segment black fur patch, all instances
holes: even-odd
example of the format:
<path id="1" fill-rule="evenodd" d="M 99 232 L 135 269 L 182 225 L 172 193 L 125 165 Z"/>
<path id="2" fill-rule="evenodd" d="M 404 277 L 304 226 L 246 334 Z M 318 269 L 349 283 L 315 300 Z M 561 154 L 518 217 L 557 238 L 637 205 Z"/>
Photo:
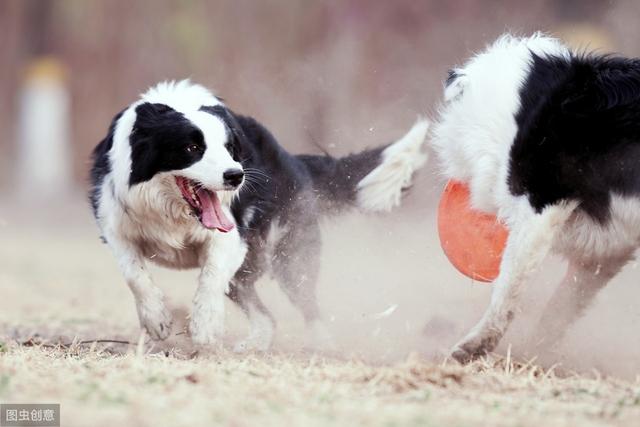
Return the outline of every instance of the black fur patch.
<path id="1" fill-rule="evenodd" d="M 201 159 L 206 149 L 204 138 L 202 131 L 179 112 L 164 104 L 143 103 L 136 108 L 136 118 L 130 138 L 132 167 L 129 182 L 130 186 L 150 180 L 156 173 L 187 168 Z"/>
<path id="2" fill-rule="evenodd" d="M 640 60 L 603 56 L 541 57 L 533 55 L 531 70 L 520 91 L 521 107 L 515 118 L 519 130 L 511 149 L 509 184 L 512 195 L 527 195 L 533 207 L 539 212 L 547 206 L 563 200 L 577 200 L 584 211 L 599 222 L 606 222 L 610 214 L 611 193 L 626 195 L 640 195 Z"/>

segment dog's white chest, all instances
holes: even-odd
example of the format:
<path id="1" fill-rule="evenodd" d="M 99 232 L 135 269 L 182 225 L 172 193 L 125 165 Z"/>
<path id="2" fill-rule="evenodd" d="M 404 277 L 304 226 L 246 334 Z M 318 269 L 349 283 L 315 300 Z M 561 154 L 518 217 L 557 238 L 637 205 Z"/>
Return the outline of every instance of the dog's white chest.
<path id="1" fill-rule="evenodd" d="M 202 252 L 207 243 L 213 236 L 214 232 L 205 229 L 194 219 L 192 224 L 181 222 L 173 222 L 168 220 L 162 223 L 151 221 L 140 222 L 126 221 L 122 223 L 123 232 L 145 258 L 164 266 L 178 269 L 199 267 L 202 259 Z"/>

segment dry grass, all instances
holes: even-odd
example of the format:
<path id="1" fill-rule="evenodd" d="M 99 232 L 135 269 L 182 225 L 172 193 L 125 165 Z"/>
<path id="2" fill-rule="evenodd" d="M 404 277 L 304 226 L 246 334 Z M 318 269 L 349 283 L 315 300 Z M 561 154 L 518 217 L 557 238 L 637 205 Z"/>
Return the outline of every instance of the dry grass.
<path id="1" fill-rule="evenodd" d="M 230 425 L 234 426 L 273 425 L 370 425 L 374 426 L 417 425 L 565 426 L 634 425 L 640 420 L 640 384 L 602 378 L 597 375 L 570 375 L 560 379 L 552 369 L 544 370 L 532 363 L 523 364 L 507 359 L 486 360 L 464 367 L 453 364 L 434 364 L 412 354 L 405 362 L 389 366 L 374 366 L 361 361 L 283 354 L 239 356 L 225 353 L 187 357 L 176 354 L 145 354 L 144 344 L 130 346 L 128 353 L 115 355 L 102 344 L 86 344 L 62 348 L 10 345 L 4 348 L 0 363 L 0 399 L 15 402 L 61 402 L 64 426 L 85 426 Z"/>
<path id="2" fill-rule="evenodd" d="M 435 258 L 437 244 L 418 251 L 425 240 L 409 226 L 384 239 L 403 241 L 403 252 L 382 251 L 351 258 L 346 252 L 357 246 L 374 248 L 384 243 L 379 233 L 354 231 L 351 222 L 338 244 L 329 238 L 322 261 L 332 267 L 325 272 L 320 294 L 325 312 L 335 314 L 337 320 L 330 325 L 343 351 L 338 358 L 300 352 L 293 338 L 303 332 L 299 316 L 284 300 L 269 299 L 269 306 L 276 306 L 279 325 L 276 354 L 240 356 L 225 352 L 194 355 L 184 334 L 175 336 L 162 347 L 138 340 L 137 321 L 131 298 L 107 249 L 99 243 L 89 219 L 66 215 L 58 219 L 49 219 L 73 224 L 60 227 L 0 217 L 0 293 L 0 402 L 22 402 L 61 403 L 63 426 L 183 426 L 358 425 L 387 426 L 401 425 L 442 426 L 631 426 L 640 424 L 640 380 L 632 341 L 622 353 L 614 342 L 606 346 L 609 352 L 630 357 L 627 380 L 586 372 L 571 374 L 571 358 L 558 368 L 548 368 L 548 363 L 520 363 L 516 357 L 496 357 L 464 367 L 425 355 L 424 321 L 436 314 L 450 321 L 469 311 L 470 293 L 486 293 L 487 288 L 442 287 L 419 288 L 423 276 L 449 281 L 456 278 L 442 269 L 443 261 Z M 194 273 L 175 273 L 158 270 L 155 276 L 176 306 L 188 306 L 193 288 Z M 242 334 L 243 320 L 236 311 L 228 313 L 231 338 Z M 392 302 L 400 305 L 396 312 L 382 321 L 370 314 L 382 311 Z M 389 273 L 392 265 L 409 273 L 400 287 Z M 96 338 L 128 341 L 134 344 L 90 343 Z M 356 291 L 358 286 L 367 288 L 367 299 Z M 176 320 L 184 320 L 185 311 L 175 313 Z M 449 345 L 445 337 L 436 341 L 445 348 Z M 339 294 L 343 307 L 330 297 Z M 477 297 L 476 308 L 483 308 L 484 302 Z M 411 265 L 420 265 L 420 271 L 411 271 Z M 623 336 L 619 325 L 615 336 Z M 349 265 L 339 264 L 348 257 Z M 638 301 L 630 295 L 625 300 Z"/>

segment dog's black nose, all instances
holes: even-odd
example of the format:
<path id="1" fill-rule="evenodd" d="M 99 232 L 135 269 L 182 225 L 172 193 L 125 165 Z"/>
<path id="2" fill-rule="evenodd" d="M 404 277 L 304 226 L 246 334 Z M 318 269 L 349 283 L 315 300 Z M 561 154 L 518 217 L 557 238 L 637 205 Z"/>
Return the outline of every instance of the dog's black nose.
<path id="1" fill-rule="evenodd" d="M 223 173 L 224 184 L 235 187 L 239 186 L 243 182 L 244 172 L 240 169 L 229 169 Z"/>

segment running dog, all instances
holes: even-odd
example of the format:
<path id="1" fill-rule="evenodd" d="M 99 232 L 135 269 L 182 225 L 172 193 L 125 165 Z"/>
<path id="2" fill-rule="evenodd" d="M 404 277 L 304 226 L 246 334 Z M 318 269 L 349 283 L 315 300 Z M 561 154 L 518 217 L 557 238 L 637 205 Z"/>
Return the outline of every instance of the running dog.
<path id="1" fill-rule="evenodd" d="M 468 182 L 473 208 L 496 214 L 509 227 L 510 232 L 489 307 L 480 321 L 453 349 L 451 356 L 461 362 L 466 362 L 493 350 L 502 338 L 519 307 L 519 296 L 524 285 L 549 252 L 561 253 L 569 262 L 568 273 L 554 294 L 541 320 L 537 343 L 554 344 L 615 274 L 631 260 L 640 243 L 640 60 L 607 55 L 574 53 L 560 41 L 542 34 L 524 38 L 505 35 L 460 68 L 452 69 L 445 84 L 444 103 L 434 128 L 433 143 L 446 178 Z"/>
<path id="2" fill-rule="evenodd" d="M 300 309 L 309 327 L 321 331 L 320 315 L 314 292 L 319 266 L 320 238 L 319 219 L 347 207 L 357 207 L 366 212 L 387 211 L 399 204 L 402 190 L 409 186 L 412 175 L 426 160 L 421 151 L 427 130 L 427 121 L 420 121 L 402 138 L 393 144 L 340 158 L 310 155 L 291 155 L 277 143 L 271 133 L 255 120 L 235 113 L 204 87 L 186 81 L 162 83 L 151 89 L 114 118 L 107 135 L 94 150 L 90 197 L 94 213 L 103 238 L 113 251 L 123 275 L 134 296 L 141 326 L 156 340 L 166 339 L 171 332 L 172 318 L 165 305 L 163 294 L 154 284 L 146 265 L 147 260 L 174 269 L 199 268 L 200 272 L 189 328 L 193 342 L 204 346 L 219 344 L 224 331 L 224 304 L 225 294 L 242 308 L 250 320 L 249 336 L 235 346 L 237 351 L 269 349 L 274 333 L 274 319 L 257 295 L 254 285 L 258 278 L 270 271 L 294 305 Z"/>

